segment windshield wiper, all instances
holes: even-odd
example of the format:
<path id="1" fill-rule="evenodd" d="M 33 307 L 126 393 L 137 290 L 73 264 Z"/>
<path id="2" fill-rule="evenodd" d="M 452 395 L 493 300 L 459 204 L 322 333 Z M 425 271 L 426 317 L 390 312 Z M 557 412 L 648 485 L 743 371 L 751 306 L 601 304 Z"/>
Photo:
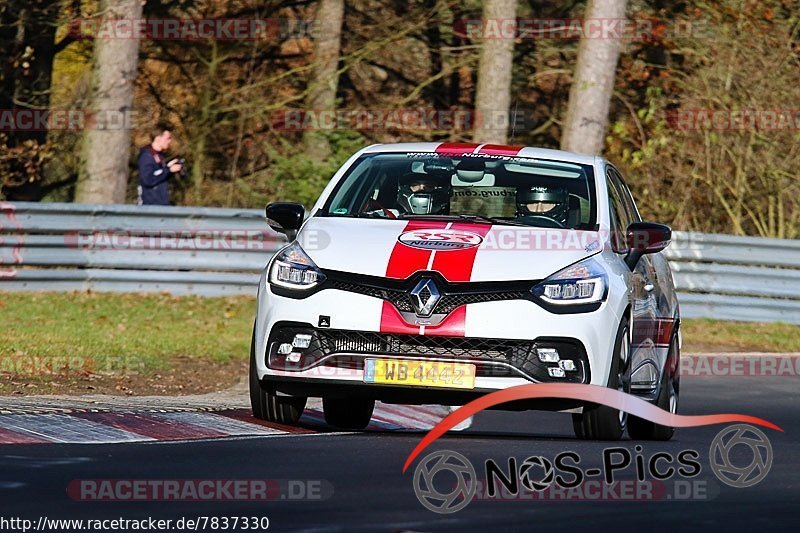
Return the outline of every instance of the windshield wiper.
<path id="1" fill-rule="evenodd" d="M 424 214 L 404 214 L 402 213 L 397 215 L 397 219 L 425 219 L 446 220 L 451 221 L 460 219 L 458 216 L 450 215 Z"/>
<path id="2" fill-rule="evenodd" d="M 496 217 L 489 217 L 481 215 L 463 214 L 459 215 L 459 219 L 473 222 L 504 225 L 521 226 L 527 226 L 529 225 L 512 219 Z"/>
<path id="3" fill-rule="evenodd" d="M 471 214 L 449 215 L 421 214 L 402 214 L 397 217 L 403 219 L 431 219 L 453 221 L 464 221 L 476 223 L 521 226 L 530 226 L 514 220 L 484 216 L 484 215 Z"/>
<path id="4" fill-rule="evenodd" d="M 345 214 L 333 213 L 328 212 L 324 215 L 333 218 L 358 218 L 381 219 L 390 219 L 392 218 L 380 213 L 371 213 L 367 212 L 355 213 L 349 213 Z"/>

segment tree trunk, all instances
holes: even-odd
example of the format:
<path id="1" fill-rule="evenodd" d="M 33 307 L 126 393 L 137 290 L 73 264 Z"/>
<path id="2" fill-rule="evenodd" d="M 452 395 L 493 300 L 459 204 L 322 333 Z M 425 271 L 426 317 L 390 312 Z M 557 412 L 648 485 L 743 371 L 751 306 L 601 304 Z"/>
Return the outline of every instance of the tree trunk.
<path id="1" fill-rule="evenodd" d="M 318 36 L 315 42 L 315 65 L 312 77 L 309 83 L 310 91 L 306 100 L 306 110 L 311 113 L 330 112 L 334 109 L 338 82 L 338 76 L 337 72 L 341 45 L 341 37 L 345 6 L 343 0 L 320 0 L 317 13 L 318 31 Z M 306 153 L 314 160 L 321 161 L 327 158 L 330 154 L 330 146 L 327 137 L 323 131 L 304 131 L 303 142 Z"/>
<path id="2" fill-rule="evenodd" d="M 443 37 L 440 28 L 440 21 L 438 11 L 436 18 L 432 19 L 423 31 L 425 35 L 430 64 L 430 75 L 436 75 L 443 71 L 443 58 L 442 49 L 444 45 Z M 426 100 L 433 110 L 447 109 L 451 106 L 448 96 L 445 77 L 440 77 L 423 90 L 423 94 Z M 429 11 L 435 11 L 438 0 L 427 0 L 425 6 Z"/>
<path id="3" fill-rule="evenodd" d="M 475 127 L 473 137 L 474 142 L 481 143 L 507 144 L 509 122 L 508 118 L 511 101 L 511 88 L 514 44 L 514 40 L 508 36 L 489 35 L 489 38 L 483 40 L 480 55 L 475 105 Z M 487 0 L 484 5 L 483 16 L 488 29 L 502 21 L 516 18 L 518 0 Z"/>
<path id="4" fill-rule="evenodd" d="M 622 44 L 620 39 L 609 36 L 599 36 L 600 38 L 583 38 L 580 43 L 575 71 L 570 92 L 567 114 L 561 138 L 561 149 L 569 151 L 590 154 L 599 154 L 602 150 L 607 129 L 610 104 L 613 93 L 616 67 Z M 590 19 L 623 19 L 625 15 L 627 0 L 589 0 L 585 18 Z"/>
<path id="5" fill-rule="evenodd" d="M 132 109 L 138 60 L 139 38 L 127 39 L 100 38 L 95 42 L 90 103 L 90 111 L 96 118 L 96 123 L 88 124 L 84 136 L 81 170 L 76 189 L 76 201 L 87 203 L 125 203 L 131 146 Z M 142 2 L 138 0 L 101 0 L 101 12 L 105 20 L 137 19 L 142 17 Z"/>
<path id="6" fill-rule="evenodd" d="M 3 45 L 5 56 L 0 67 L 0 109 L 29 110 L 44 113 L 50 108 L 50 90 L 54 58 L 56 51 L 55 38 L 59 15 L 60 3 L 55 0 L 31 0 L 27 1 L 13 0 L 0 7 L 0 41 Z M 8 177 L 15 185 L 3 188 L 7 199 L 15 201 L 39 201 L 42 195 L 41 184 L 44 170 L 41 162 L 20 159 L 16 164 L 12 164 Z M 24 142 L 31 146 L 30 154 L 37 152 L 38 146 L 47 143 L 47 129 L 26 130 L 20 129 L 6 133 L 6 145 L 11 148 L 21 146 Z"/>
<path id="7" fill-rule="evenodd" d="M 215 97 L 219 81 L 218 74 L 220 67 L 225 60 L 225 55 L 220 53 L 218 42 L 212 39 L 208 59 L 201 59 L 202 64 L 208 68 L 204 74 L 205 82 L 199 101 L 199 108 L 196 121 L 189 121 L 194 124 L 193 131 L 189 141 L 192 156 L 191 167 L 191 176 L 195 205 L 199 202 L 203 192 L 203 184 L 207 169 L 206 168 L 208 140 L 215 125 L 219 119 L 215 103 Z"/>

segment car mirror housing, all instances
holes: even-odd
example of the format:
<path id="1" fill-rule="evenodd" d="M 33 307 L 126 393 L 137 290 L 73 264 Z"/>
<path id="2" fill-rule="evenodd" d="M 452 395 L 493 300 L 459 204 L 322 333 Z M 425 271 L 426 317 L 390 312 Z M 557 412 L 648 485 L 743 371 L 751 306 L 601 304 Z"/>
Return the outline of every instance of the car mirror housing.
<path id="1" fill-rule="evenodd" d="M 287 236 L 289 240 L 293 240 L 302 224 L 304 219 L 305 210 L 303 204 L 288 202 L 274 202 L 267 205 L 265 211 L 268 224 L 274 230 Z"/>
<path id="2" fill-rule="evenodd" d="M 651 222 L 636 222 L 629 225 L 626 231 L 626 244 L 628 251 L 624 261 L 632 272 L 642 255 L 656 253 L 662 251 L 670 244 L 672 231 L 670 227 L 665 225 Z"/>

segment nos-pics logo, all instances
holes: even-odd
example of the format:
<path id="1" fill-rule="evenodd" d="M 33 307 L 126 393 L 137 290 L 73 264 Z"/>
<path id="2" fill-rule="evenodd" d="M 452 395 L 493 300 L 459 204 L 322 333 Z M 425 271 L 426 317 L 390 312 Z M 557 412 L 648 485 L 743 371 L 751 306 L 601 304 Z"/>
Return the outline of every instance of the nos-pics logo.
<path id="1" fill-rule="evenodd" d="M 436 513 L 449 514 L 463 509 L 475 498 L 479 482 L 475 468 L 465 456 L 451 450 L 441 450 L 429 454 L 421 460 L 414 471 L 413 484 L 417 498 L 424 507 Z M 736 488 L 746 488 L 756 485 L 766 477 L 772 466 L 773 452 L 769 439 L 762 431 L 750 425 L 739 424 L 725 428 L 715 436 L 709 449 L 709 461 L 712 471 L 721 482 Z M 528 490 L 543 491 L 553 483 L 553 467 L 547 459 L 536 457 L 521 464 L 520 481 Z M 539 480 L 529 479 L 528 472 L 531 468 L 545 471 L 545 475 Z M 745 447 L 750 450 L 734 459 L 732 451 L 736 447 Z M 750 454 L 749 464 L 740 460 Z"/>

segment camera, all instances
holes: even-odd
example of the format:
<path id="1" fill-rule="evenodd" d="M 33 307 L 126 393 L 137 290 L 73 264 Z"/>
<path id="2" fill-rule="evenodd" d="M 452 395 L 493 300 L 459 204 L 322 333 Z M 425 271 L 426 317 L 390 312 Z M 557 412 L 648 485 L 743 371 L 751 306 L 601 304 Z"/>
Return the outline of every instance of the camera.
<path id="1" fill-rule="evenodd" d="M 173 158 L 168 162 L 171 164 L 174 162 L 181 165 L 181 170 L 177 173 L 180 178 L 186 178 L 188 175 L 188 170 L 185 158 L 179 157 L 175 157 L 177 158 Z"/>

